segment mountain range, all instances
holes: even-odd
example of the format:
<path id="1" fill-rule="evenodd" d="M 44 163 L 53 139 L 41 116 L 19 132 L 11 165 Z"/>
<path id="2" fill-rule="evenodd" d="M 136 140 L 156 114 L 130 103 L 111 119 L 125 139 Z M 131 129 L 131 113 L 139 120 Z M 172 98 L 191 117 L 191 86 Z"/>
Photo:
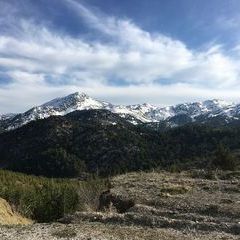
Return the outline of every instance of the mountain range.
<path id="1" fill-rule="evenodd" d="M 233 121 L 240 119 L 240 104 L 236 104 L 217 99 L 200 102 L 178 104 L 173 106 L 161 107 L 145 103 L 132 105 L 115 105 L 108 102 L 97 100 L 83 93 L 77 92 L 64 97 L 54 99 L 39 106 L 34 107 L 23 113 L 13 114 L 6 114 L 0 115 L 0 131 L 6 131 L 18 128 L 30 122 L 35 120 L 47 118 L 51 116 L 63 116 L 71 112 L 78 110 L 100 109 L 107 110 L 117 114 L 121 117 L 134 124 L 145 124 L 151 126 L 161 126 L 174 127 L 183 125 L 190 122 L 202 123 L 214 121 L 219 121 L 224 124 Z"/>
<path id="2" fill-rule="evenodd" d="M 74 93 L 62 98 L 57 98 L 20 114 L 5 114 L 0 117 L 1 132 L 0 137 L 0 168 L 32 174 L 50 177 L 77 177 L 84 173 L 97 174 L 105 176 L 131 171 L 159 168 L 168 169 L 175 165 L 181 169 L 198 168 L 205 168 L 213 165 L 216 150 L 221 146 L 229 150 L 236 161 L 236 166 L 240 166 L 239 148 L 240 144 L 240 105 L 229 103 L 219 100 L 210 100 L 202 102 L 188 103 L 165 107 L 159 107 L 148 104 L 128 105 L 114 105 L 110 103 L 96 100 L 83 93 Z M 225 169 L 233 169 L 234 165 L 229 166 Z"/>

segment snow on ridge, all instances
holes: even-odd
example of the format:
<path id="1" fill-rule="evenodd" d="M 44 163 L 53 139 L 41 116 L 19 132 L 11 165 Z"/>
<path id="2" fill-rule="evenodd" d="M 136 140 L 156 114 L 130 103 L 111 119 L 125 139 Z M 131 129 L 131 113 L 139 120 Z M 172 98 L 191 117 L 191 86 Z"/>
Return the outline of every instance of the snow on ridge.
<path id="1" fill-rule="evenodd" d="M 237 105 L 221 100 L 214 99 L 201 102 L 186 103 L 174 105 L 173 106 L 161 107 L 155 106 L 147 103 L 131 105 L 114 105 L 110 103 L 94 99 L 84 93 L 77 92 L 61 98 L 56 98 L 39 106 L 33 108 L 24 113 L 19 114 L 18 118 L 13 121 L 9 127 L 11 129 L 19 127 L 31 121 L 50 117 L 56 115 L 65 115 L 76 110 L 101 109 L 105 109 L 118 114 L 122 117 L 133 116 L 135 119 L 131 119 L 127 120 L 135 124 L 136 124 L 136 119 L 142 122 L 158 122 L 163 120 L 167 120 L 173 117 L 184 114 L 191 118 L 193 122 L 196 117 L 203 115 L 208 117 L 212 117 L 222 115 L 229 117 L 236 117 L 237 114 L 240 114 L 240 104 Z M 0 116 L 0 120 L 4 118 Z"/>
<path id="2" fill-rule="evenodd" d="M 12 113 L 7 113 L 5 114 L 0 114 L 0 121 L 3 120 L 11 119 L 12 118 L 18 114 Z"/>

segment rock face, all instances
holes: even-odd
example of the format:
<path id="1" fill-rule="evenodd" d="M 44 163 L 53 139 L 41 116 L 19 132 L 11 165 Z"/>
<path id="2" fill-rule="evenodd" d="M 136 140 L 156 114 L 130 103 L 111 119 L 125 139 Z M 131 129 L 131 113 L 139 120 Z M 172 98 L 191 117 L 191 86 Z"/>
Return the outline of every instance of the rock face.
<path id="1" fill-rule="evenodd" d="M 13 210 L 7 201 L 1 198 L 0 199 L 0 225 L 26 225 L 34 223 L 32 221 L 28 219 L 23 217 L 19 214 L 14 211 Z"/>
<path id="2" fill-rule="evenodd" d="M 128 209 L 132 208 L 135 204 L 134 200 L 125 198 L 124 196 L 117 195 L 113 193 L 112 194 L 110 190 L 107 190 L 102 193 L 99 198 L 99 211 L 103 211 L 110 210 L 111 206 L 115 207 L 118 213 L 123 213 L 127 211 Z"/>

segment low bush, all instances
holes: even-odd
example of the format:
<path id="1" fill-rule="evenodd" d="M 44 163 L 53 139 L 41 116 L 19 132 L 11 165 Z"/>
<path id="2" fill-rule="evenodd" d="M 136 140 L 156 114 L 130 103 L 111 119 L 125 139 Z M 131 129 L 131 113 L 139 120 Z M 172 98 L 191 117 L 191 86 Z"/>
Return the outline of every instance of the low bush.
<path id="1" fill-rule="evenodd" d="M 76 180 L 64 179 L 51 179 L 10 172 L 4 170 L 0 170 L 0 197 L 6 199 L 10 204 L 14 205 L 17 210 L 25 216 L 30 218 L 39 222 L 48 222 L 56 220 L 62 217 L 66 214 L 68 214 L 80 209 L 87 204 L 90 199 L 97 197 L 97 185 L 100 189 L 104 184 L 102 180 L 92 180 L 90 185 L 88 181 L 82 182 Z"/>
<path id="2" fill-rule="evenodd" d="M 222 145 L 219 145 L 216 150 L 214 154 L 213 160 L 212 163 L 214 166 L 219 168 L 223 170 L 229 170 L 233 171 L 237 169 L 238 162 L 238 158 L 233 154 L 230 151 L 230 150 Z"/>

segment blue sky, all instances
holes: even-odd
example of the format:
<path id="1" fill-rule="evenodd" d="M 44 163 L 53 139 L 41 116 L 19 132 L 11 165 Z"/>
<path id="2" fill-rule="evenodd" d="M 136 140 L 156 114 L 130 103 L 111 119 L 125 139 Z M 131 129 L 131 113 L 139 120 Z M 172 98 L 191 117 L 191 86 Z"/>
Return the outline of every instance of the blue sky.
<path id="1" fill-rule="evenodd" d="M 240 102 L 240 0 L 120 0 L 50 0 L 0 0 L 0 112 L 15 112 L 22 111 L 55 97 L 65 95 L 76 91 L 85 92 L 96 98 L 120 104 L 127 104 L 147 102 L 158 105 L 168 105 L 177 103 L 217 98 Z"/>

